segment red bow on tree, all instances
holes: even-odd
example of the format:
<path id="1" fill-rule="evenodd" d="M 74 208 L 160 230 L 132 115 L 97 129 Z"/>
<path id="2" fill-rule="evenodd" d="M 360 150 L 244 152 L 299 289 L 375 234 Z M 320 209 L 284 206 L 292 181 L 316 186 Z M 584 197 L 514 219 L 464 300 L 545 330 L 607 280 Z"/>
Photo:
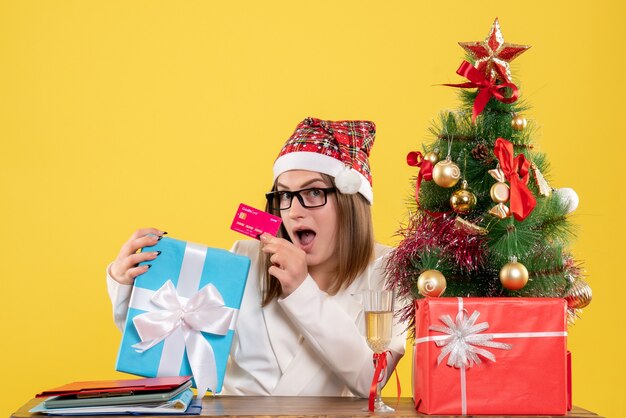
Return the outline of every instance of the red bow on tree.
<path id="1" fill-rule="evenodd" d="M 410 166 L 415 166 L 420 168 L 420 170 L 416 181 L 415 198 L 416 202 L 419 202 L 419 192 L 422 180 L 430 181 L 433 177 L 432 176 L 433 165 L 431 161 L 424 159 L 423 155 L 419 152 L 414 151 L 407 154 L 407 164 Z"/>
<path id="2" fill-rule="evenodd" d="M 494 148 L 494 153 L 499 162 L 500 168 L 504 174 L 510 185 L 510 211 L 518 221 L 524 220 L 532 211 L 536 205 L 536 201 L 532 193 L 527 186 L 529 178 L 529 169 L 531 164 L 522 153 L 514 157 L 514 151 L 512 143 L 502 138 L 497 138 Z"/>
<path id="3" fill-rule="evenodd" d="M 484 74 L 479 71 L 467 61 L 463 61 L 456 73 L 468 79 L 469 82 L 458 84 L 442 84 L 448 86 L 462 88 L 479 88 L 473 107 L 472 122 L 474 123 L 477 117 L 483 110 L 490 99 L 494 97 L 499 101 L 505 103 L 512 103 L 517 100 L 519 93 L 517 88 L 513 83 L 505 82 L 496 85 L 496 79 L 487 79 Z M 502 91 L 507 87 L 512 89 L 512 93 L 511 97 L 505 97 Z"/>

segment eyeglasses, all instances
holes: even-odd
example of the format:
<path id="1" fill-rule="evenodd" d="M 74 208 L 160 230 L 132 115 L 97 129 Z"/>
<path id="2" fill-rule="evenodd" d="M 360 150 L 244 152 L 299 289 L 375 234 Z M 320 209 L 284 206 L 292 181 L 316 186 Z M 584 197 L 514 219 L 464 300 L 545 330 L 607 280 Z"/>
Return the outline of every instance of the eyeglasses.
<path id="1" fill-rule="evenodd" d="M 297 198 L 302 207 L 307 208 L 314 208 L 324 206 L 327 202 L 327 194 L 335 192 L 337 188 L 332 187 L 328 188 L 309 188 L 296 191 L 277 191 L 266 193 L 266 196 L 270 209 L 275 210 L 285 210 L 291 208 L 293 197 Z"/>

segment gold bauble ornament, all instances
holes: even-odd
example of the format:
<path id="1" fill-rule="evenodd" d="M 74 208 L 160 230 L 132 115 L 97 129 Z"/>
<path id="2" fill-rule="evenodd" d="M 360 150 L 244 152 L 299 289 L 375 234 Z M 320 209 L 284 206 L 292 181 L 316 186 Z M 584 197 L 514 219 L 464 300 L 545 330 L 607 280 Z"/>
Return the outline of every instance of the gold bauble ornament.
<path id="1" fill-rule="evenodd" d="M 515 115 L 512 119 L 511 124 L 512 128 L 517 131 L 521 131 L 525 129 L 527 125 L 527 121 L 524 117 L 517 115 Z"/>
<path id="2" fill-rule="evenodd" d="M 527 284 L 529 276 L 528 271 L 524 265 L 519 263 L 514 257 L 512 261 L 504 265 L 500 271 L 499 275 L 501 283 L 507 290 L 518 290 L 523 288 Z"/>
<path id="3" fill-rule="evenodd" d="M 434 167 L 432 173 L 433 180 L 439 187 L 449 188 L 453 187 L 457 184 L 460 179 L 461 175 L 459 167 L 453 162 L 448 158 L 444 160 L 437 163 Z"/>
<path id="4" fill-rule="evenodd" d="M 509 186 L 505 183 L 501 182 L 497 182 L 492 185 L 490 191 L 490 195 L 493 201 L 497 203 L 505 203 L 509 201 L 510 195 L 510 191 Z"/>
<path id="5" fill-rule="evenodd" d="M 440 149 L 436 148 L 434 150 L 429 152 L 424 155 L 424 160 L 426 160 L 430 161 L 433 165 L 433 166 L 439 162 L 439 150 Z"/>
<path id="6" fill-rule="evenodd" d="M 444 292 L 446 288 L 446 280 L 443 274 L 437 270 L 432 269 L 424 271 L 418 278 L 417 285 L 419 293 L 424 296 L 437 297 L 441 296 Z"/>
<path id="7" fill-rule="evenodd" d="M 454 212 L 458 214 L 463 214 L 467 213 L 473 209 L 476 205 L 477 199 L 475 195 L 468 188 L 468 184 L 466 180 L 462 180 L 461 189 L 457 190 L 451 195 L 450 200 L 450 204 Z"/>
<path id="8" fill-rule="evenodd" d="M 569 308 L 576 309 L 581 309 L 587 306 L 591 302 L 592 298 L 592 291 L 589 285 L 584 281 L 579 279 L 575 281 L 567 292 L 565 299 L 567 302 Z"/>

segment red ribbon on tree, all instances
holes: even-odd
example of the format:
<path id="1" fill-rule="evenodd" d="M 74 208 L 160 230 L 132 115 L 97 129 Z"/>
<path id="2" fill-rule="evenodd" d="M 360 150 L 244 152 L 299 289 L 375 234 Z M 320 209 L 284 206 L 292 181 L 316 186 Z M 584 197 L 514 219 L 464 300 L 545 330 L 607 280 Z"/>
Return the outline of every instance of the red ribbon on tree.
<path id="1" fill-rule="evenodd" d="M 432 212 L 425 209 L 419 204 L 419 192 L 422 180 L 431 181 L 432 179 L 432 171 L 434 166 L 430 160 L 425 159 L 420 152 L 415 151 L 407 153 L 407 164 L 410 166 L 415 166 L 420 168 L 420 171 L 416 180 L 415 196 L 415 200 L 419 207 L 426 213 L 433 217 L 440 217 L 450 212 Z"/>
<path id="2" fill-rule="evenodd" d="M 369 411 L 374 411 L 374 406 L 377 390 L 377 384 L 383 380 L 383 374 L 387 367 L 387 361 L 386 357 L 388 352 L 391 356 L 391 351 L 386 351 L 381 353 L 374 353 L 373 358 L 376 365 L 374 374 L 370 388 L 369 402 L 368 405 Z M 395 368 L 394 370 L 396 378 L 397 388 L 397 397 L 399 401 L 401 394 L 401 388 L 399 378 L 397 374 L 397 370 Z"/>
<path id="3" fill-rule="evenodd" d="M 414 151 L 408 153 L 406 159 L 409 166 L 419 167 L 420 171 L 416 180 L 415 198 L 416 202 L 419 202 L 419 192 L 422 180 L 428 181 L 432 180 L 432 175 L 433 165 L 431 161 L 424 159 L 423 155 L 420 152 Z"/>
<path id="4" fill-rule="evenodd" d="M 473 65 L 464 60 L 456 72 L 456 73 L 468 79 L 470 82 L 458 84 L 442 84 L 448 86 L 462 88 L 478 88 L 479 90 L 474 102 L 472 118 L 472 122 L 475 122 L 476 118 L 483 110 L 490 99 L 494 97 L 499 101 L 505 103 L 512 103 L 517 100 L 519 93 L 518 89 L 513 83 L 505 82 L 496 85 L 496 79 L 487 79 L 483 73 L 476 69 Z M 512 91 L 511 97 L 504 97 L 503 90 L 509 87 Z"/>
<path id="5" fill-rule="evenodd" d="M 499 162 L 500 168 L 504 174 L 510 185 L 510 211 L 518 221 L 524 220 L 532 211 L 536 205 L 536 199 L 526 185 L 529 179 L 529 169 L 531 164 L 522 153 L 514 157 L 514 151 L 512 143 L 502 138 L 497 138 L 494 148 L 494 153 Z"/>

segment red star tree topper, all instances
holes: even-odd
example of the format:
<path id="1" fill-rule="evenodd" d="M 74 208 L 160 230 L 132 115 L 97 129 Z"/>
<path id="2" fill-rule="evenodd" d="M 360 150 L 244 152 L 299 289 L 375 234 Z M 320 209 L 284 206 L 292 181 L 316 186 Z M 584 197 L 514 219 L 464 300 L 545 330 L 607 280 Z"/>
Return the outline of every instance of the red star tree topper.
<path id="1" fill-rule="evenodd" d="M 474 66 L 489 79 L 493 80 L 498 79 L 505 82 L 511 82 L 510 68 L 509 63 L 518 56 L 527 50 L 531 46 L 505 43 L 499 24 L 498 19 L 496 18 L 485 41 L 479 42 L 459 42 L 459 45 L 472 55 L 476 60 Z"/>

